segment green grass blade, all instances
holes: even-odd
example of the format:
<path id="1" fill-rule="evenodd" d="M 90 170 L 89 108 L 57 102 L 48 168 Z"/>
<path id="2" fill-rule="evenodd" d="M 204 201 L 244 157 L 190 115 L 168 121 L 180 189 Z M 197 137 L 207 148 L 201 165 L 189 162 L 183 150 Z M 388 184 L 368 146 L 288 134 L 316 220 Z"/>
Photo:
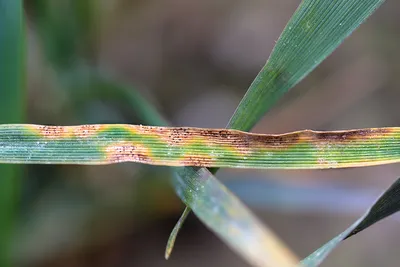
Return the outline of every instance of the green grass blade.
<path id="1" fill-rule="evenodd" d="M 337 0 L 333 1 L 319 0 L 304 0 L 300 5 L 288 23 L 276 44 L 266 64 L 254 80 L 230 121 L 227 127 L 246 131 L 250 130 L 271 107 L 290 89 L 300 81 L 340 45 L 343 41 L 349 35 L 385 1 L 383 0 Z"/>
<path id="2" fill-rule="evenodd" d="M 323 246 L 314 252 L 302 261 L 302 265 L 307 267 L 311 267 L 318 266 L 332 251 L 332 250 L 338 246 L 340 242 L 358 233 L 377 222 L 391 215 L 400 210 L 400 178 L 392 184 L 390 188 L 385 191 L 382 195 L 366 213 L 358 220 L 343 232 L 328 242 Z"/>
<path id="3" fill-rule="evenodd" d="M 21 0 L 0 0 L 0 57 L 1 61 L 0 68 L 0 123 L 19 123 L 23 121 L 24 114 L 25 60 L 25 38 L 23 12 L 23 5 Z M 17 214 L 17 204 L 19 188 L 19 166 L 0 165 L 0 266 L 12 266 L 10 259 L 10 247 L 11 237 Z"/>
<path id="4" fill-rule="evenodd" d="M 176 224 L 173 229 L 168 240 L 165 252 L 165 258 L 168 260 L 171 254 L 178 234 L 183 224 L 187 217 L 190 213 L 191 209 L 187 207 L 186 207 L 184 211 Z"/>
<path id="5" fill-rule="evenodd" d="M 210 229 L 212 229 L 233 249 L 254 266 L 294 266 L 296 261 L 295 257 L 289 249 L 288 250 L 275 234 L 258 221 L 250 211 L 223 185 L 206 169 L 202 168 L 198 169 L 192 168 L 179 168 L 175 170 L 177 175 L 174 181 L 175 188 L 180 197 Z M 191 177 L 189 187 L 185 178 Z"/>

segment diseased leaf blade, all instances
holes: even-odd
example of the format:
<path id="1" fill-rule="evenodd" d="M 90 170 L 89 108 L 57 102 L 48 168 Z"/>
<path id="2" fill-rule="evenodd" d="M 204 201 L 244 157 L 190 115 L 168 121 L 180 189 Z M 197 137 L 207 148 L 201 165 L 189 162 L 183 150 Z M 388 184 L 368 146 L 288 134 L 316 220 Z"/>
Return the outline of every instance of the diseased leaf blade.
<path id="1" fill-rule="evenodd" d="M 359 219 L 343 232 L 325 244 L 325 245 L 318 249 L 302 261 L 302 266 L 310 267 L 317 266 L 322 263 L 325 258 L 340 244 L 340 242 L 358 233 L 377 222 L 395 213 L 400 210 L 400 177 L 382 195 L 366 213 Z"/>
<path id="2" fill-rule="evenodd" d="M 227 167 L 234 168 L 285 169 L 319 169 L 369 166 L 400 162 L 400 128 L 374 128 L 343 131 L 319 132 L 309 130 L 277 135 L 265 134 L 255 134 L 234 130 L 227 130 L 200 128 L 162 127 L 120 124 L 99 124 L 72 126 L 49 126 L 26 124 L 2 124 L 0 128 L 0 163 L 53 164 L 81 164 L 96 165 L 126 162 L 134 162 L 165 166 Z"/>

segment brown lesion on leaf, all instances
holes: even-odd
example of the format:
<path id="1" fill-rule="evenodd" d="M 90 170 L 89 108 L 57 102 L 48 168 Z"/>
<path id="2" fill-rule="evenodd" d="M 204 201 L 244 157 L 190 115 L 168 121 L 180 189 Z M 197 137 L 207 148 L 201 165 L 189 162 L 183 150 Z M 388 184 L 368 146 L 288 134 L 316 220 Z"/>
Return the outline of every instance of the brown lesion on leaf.
<path id="1" fill-rule="evenodd" d="M 65 138 L 66 137 L 71 136 L 71 132 L 69 131 L 69 127 L 65 126 L 55 126 L 41 125 L 36 127 L 36 129 L 40 135 L 46 138 L 55 139 Z"/>
<path id="2" fill-rule="evenodd" d="M 79 138 L 86 138 L 94 135 L 98 133 L 98 132 L 101 128 L 101 125 L 92 124 L 87 125 L 73 126 L 72 131 L 74 135 L 75 136 Z"/>
<path id="3" fill-rule="evenodd" d="M 312 134 L 311 138 L 312 137 L 318 140 L 332 141 L 337 142 L 343 142 L 355 140 L 360 139 L 365 139 L 366 136 L 371 138 L 384 136 L 393 132 L 390 128 L 367 128 L 365 129 L 348 130 L 342 131 L 326 131 L 328 132 L 307 131 Z"/>
<path id="4" fill-rule="evenodd" d="M 355 140 L 364 139 L 367 137 L 371 138 L 384 136 L 393 132 L 390 128 L 366 128 L 368 129 L 363 129 L 339 131 L 325 131 L 327 132 L 306 130 L 276 135 L 259 135 L 251 134 L 247 135 L 245 134 L 238 139 L 237 144 L 246 146 L 257 147 L 272 148 L 283 149 L 304 142 L 310 142 L 343 143 Z"/>
<path id="5" fill-rule="evenodd" d="M 191 129 L 182 127 L 177 127 L 179 128 L 174 128 L 170 129 L 162 139 L 163 141 L 167 142 L 168 145 L 173 146 L 179 146 L 188 144 L 189 140 L 192 138 L 192 134 Z"/>
<path id="6" fill-rule="evenodd" d="M 179 165 L 184 166 L 203 167 L 211 167 L 213 164 L 214 163 L 214 159 L 208 156 L 202 155 L 203 156 L 187 155 L 181 160 Z"/>
<path id="7" fill-rule="evenodd" d="M 155 137 L 162 142 L 169 146 L 184 146 L 188 144 L 192 141 L 203 137 L 199 135 L 197 128 L 181 127 L 159 127 L 143 126 L 140 130 L 140 134 L 144 134 L 150 136 Z"/>
<path id="8" fill-rule="evenodd" d="M 278 149 L 285 148 L 298 143 L 300 139 L 299 135 L 295 133 L 288 133 L 290 134 L 276 135 L 250 135 L 247 142 L 251 143 L 252 146 L 262 147 L 265 148 Z"/>
<path id="9" fill-rule="evenodd" d="M 325 131 L 327 132 L 307 130 L 281 134 L 260 134 L 248 133 L 240 131 L 226 130 L 210 130 L 204 129 L 200 132 L 202 136 L 207 136 L 207 140 L 216 144 L 220 144 L 229 143 L 231 147 L 235 147 L 240 152 L 245 154 L 253 149 L 257 148 L 277 150 L 288 149 L 292 146 L 296 145 L 300 143 L 309 142 L 315 143 L 316 142 L 343 143 L 361 139 L 381 137 L 389 134 L 393 134 L 393 128 L 368 128 L 366 129 L 362 129 L 338 131 Z M 224 140 L 220 140 L 222 136 Z"/>
<path id="10" fill-rule="evenodd" d="M 93 124 L 93 125 L 66 126 L 60 126 L 40 125 L 34 126 L 34 130 L 38 132 L 42 136 L 46 138 L 53 139 L 59 139 L 71 137 L 86 138 L 90 136 L 94 135 L 100 130 L 102 126 Z"/>
<path id="11" fill-rule="evenodd" d="M 149 155 L 149 149 L 141 145 L 129 143 L 130 142 L 123 142 L 110 145 L 105 148 L 106 157 L 106 161 L 114 163 L 123 162 L 135 162 L 142 163 L 151 164 L 154 162 Z"/>

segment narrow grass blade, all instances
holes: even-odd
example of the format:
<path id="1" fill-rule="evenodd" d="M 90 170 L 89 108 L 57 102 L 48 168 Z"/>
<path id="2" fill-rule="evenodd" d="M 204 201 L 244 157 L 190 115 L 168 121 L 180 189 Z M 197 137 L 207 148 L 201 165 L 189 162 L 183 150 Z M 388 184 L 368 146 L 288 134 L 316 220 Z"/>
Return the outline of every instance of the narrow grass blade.
<path id="1" fill-rule="evenodd" d="M 216 179 L 212 175 L 207 169 L 202 168 L 198 169 L 192 168 L 176 168 L 177 177 L 173 181 L 178 194 L 181 198 L 209 228 L 214 230 L 228 245 L 254 266 L 295 266 L 297 261 L 293 254 L 279 239 L 273 232 L 264 227 L 244 205 L 223 185 Z M 189 187 L 184 177 L 192 177 Z"/>
<path id="2" fill-rule="evenodd" d="M 347 37 L 385 1 L 383 0 L 337 0 L 333 1 L 319 0 L 303 0 L 300 5 L 288 23 L 276 44 L 266 64 L 254 80 L 230 121 L 227 127 L 246 131 L 250 130 L 271 107 L 290 89 L 300 81 L 340 45 L 343 41 Z"/>
<path id="3" fill-rule="evenodd" d="M 23 4 L 21 0 L 0 0 L 0 57 L 1 61 L 0 68 L 0 123 L 19 123 L 23 121 L 24 113 L 24 105 L 25 49 L 25 40 L 23 10 Z M 5 267 L 12 266 L 10 258 L 10 248 L 12 231 L 15 224 L 19 186 L 18 176 L 20 171 L 18 166 L 0 165 L 0 265 Z"/>
<path id="4" fill-rule="evenodd" d="M 164 127 L 118 124 L 98 124 L 74 126 L 49 126 L 26 124 L 2 124 L 0 128 L 0 163 L 51 164 L 90 164 L 95 165 L 125 162 L 136 162 L 154 165 L 175 166 L 217 167 L 271 169 L 315 169 L 360 167 L 400 162 L 400 128 L 373 128 L 343 131 L 318 132 L 308 130 L 278 135 L 249 133 L 236 130 L 229 130 L 198 128 Z"/>
<path id="5" fill-rule="evenodd" d="M 302 261 L 302 266 L 311 267 L 318 266 L 332 251 L 332 250 L 338 246 L 340 242 L 358 233 L 377 222 L 391 215 L 400 210 L 400 177 L 396 182 L 391 185 L 384 193 L 364 215 L 358 220 L 343 232 L 325 244 L 325 245 L 318 249 Z"/>
<path id="6" fill-rule="evenodd" d="M 187 217 L 190 213 L 190 208 L 186 207 L 184 211 L 176 224 L 173 229 L 168 240 L 165 252 L 165 258 L 168 260 L 172 252 L 178 233 L 183 225 L 183 224 Z"/>

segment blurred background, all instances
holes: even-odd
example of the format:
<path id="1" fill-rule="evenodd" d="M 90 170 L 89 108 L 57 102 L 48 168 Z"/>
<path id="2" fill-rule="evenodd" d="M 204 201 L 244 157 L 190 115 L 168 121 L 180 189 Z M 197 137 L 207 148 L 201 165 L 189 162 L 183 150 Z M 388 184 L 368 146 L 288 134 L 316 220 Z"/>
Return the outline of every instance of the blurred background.
<path id="1" fill-rule="evenodd" d="M 265 63 L 282 30 L 300 2 L 296 0 L 205 0 L 201 1 L 189 0 L 27 0 L 25 4 L 27 31 L 27 123 L 62 125 L 90 123 L 115 123 L 148 124 L 153 119 L 143 109 L 138 93 L 151 103 L 173 125 L 224 128 L 251 82 Z M 135 164 L 120 164 L 108 166 L 22 166 L 20 207 L 13 238 L 12 254 L 17 266 L 40 267 L 189 266 L 249 266 L 205 227 L 191 214 L 181 232 L 170 260 L 164 261 L 164 251 L 169 234 L 184 208 L 171 187 L 165 168 Z M 368 127 L 400 126 L 400 115 L 398 105 L 400 80 L 398 76 L 400 55 L 397 50 L 400 43 L 398 7 L 397 1 L 388 1 L 323 63 L 292 91 L 255 127 L 254 132 L 277 133 L 305 129 L 326 130 Z M 223 169 L 216 175 L 235 193 L 302 258 L 310 253 L 353 223 L 400 174 L 400 165 L 388 165 L 356 169 L 313 171 L 259 171 Z M 399 217 L 395 215 L 344 242 L 322 266 L 396 266 L 400 239 L 398 235 Z"/>

